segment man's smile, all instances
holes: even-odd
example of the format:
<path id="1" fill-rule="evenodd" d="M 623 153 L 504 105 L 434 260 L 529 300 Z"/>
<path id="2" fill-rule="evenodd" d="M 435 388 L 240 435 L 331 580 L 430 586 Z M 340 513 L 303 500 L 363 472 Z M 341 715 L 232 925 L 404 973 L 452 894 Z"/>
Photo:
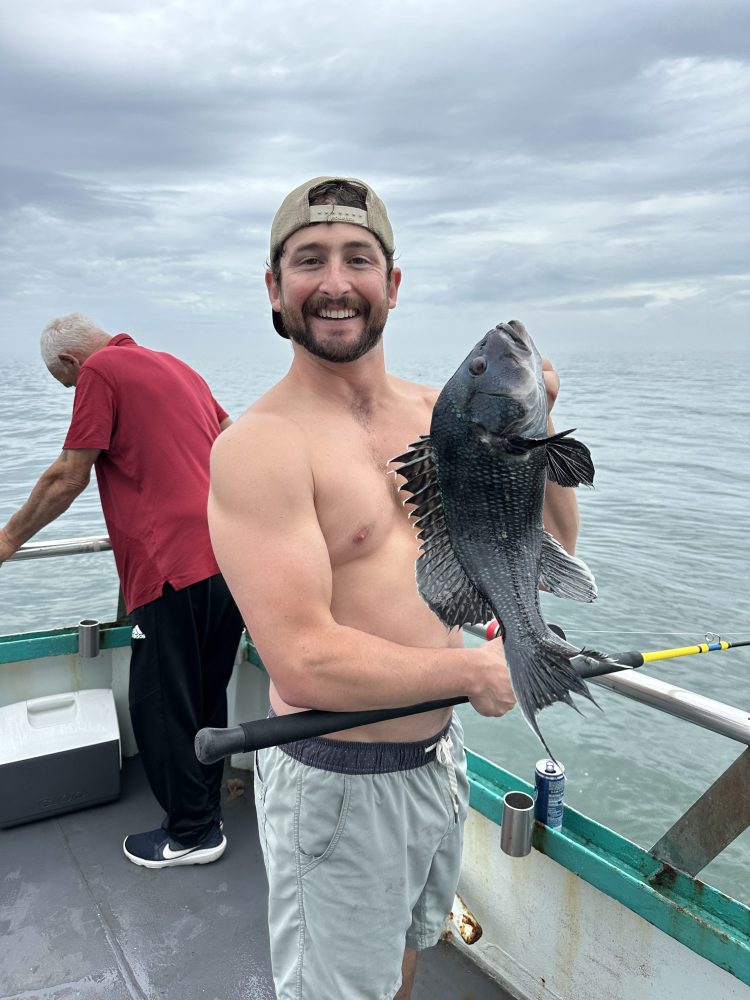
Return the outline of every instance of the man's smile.
<path id="1" fill-rule="evenodd" d="M 337 320 L 354 318 L 359 315 L 359 311 L 354 309 L 333 309 L 319 308 L 315 313 L 319 318 Z"/>

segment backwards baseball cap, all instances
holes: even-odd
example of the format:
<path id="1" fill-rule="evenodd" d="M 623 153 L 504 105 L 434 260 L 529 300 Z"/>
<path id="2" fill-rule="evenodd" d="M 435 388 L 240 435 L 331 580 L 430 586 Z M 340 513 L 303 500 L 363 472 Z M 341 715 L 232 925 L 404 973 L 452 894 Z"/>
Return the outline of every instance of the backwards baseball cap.
<path id="1" fill-rule="evenodd" d="M 392 254 L 394 249 L 393 235 L 385 206 L 369 185 L 359 179 L 350 177 L 322 176 L 311 179 L 293 190 L 283 201 L 274 218 L 271 230 L 270 248 L 271 262 L 289 237 L 298 230 L 312 224 L 325 222 L 330 223 L 339 222 L 360 225 L 374 233 L 382 243 L 387 253 Z M 310 205 L 310 192 L 324 183 L 343 182 L 358 186 L 365 196 L 365 210 L 349 206 L 333 204 Z"/>

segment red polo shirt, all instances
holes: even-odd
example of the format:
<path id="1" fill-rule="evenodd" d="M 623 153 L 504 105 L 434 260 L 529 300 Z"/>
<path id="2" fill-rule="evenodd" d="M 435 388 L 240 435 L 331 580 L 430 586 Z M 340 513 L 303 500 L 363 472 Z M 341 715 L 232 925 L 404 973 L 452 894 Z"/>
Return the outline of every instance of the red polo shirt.
<path id="1" fill-rule="evenodd" d="M 209 459 L 211 447 L 227 414 L 213 397 L 207 384 L 196 372 L 175 357 L 141 347 L 127 334 L 119 334 L 82 365 L 76 386 L 72 420 L 63 447 L 67 449 L 102 449 L 95 467 L 102 507 L 128 611 L 160 596 L 167 581 L 177 590 L 219 573 L 209 538 L 206 510 L 209 486 Z"/>

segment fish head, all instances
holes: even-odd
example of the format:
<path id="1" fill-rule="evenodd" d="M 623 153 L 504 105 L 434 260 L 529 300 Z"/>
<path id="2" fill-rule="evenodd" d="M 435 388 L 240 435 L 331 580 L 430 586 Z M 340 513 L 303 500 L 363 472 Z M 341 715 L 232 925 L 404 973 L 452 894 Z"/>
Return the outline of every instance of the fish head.
<path id="1" fill-rule="evenodd" d="M 547 400 L 540 354 L 522 323 L 514 320 L 499 324 L 482 338 L 464 360 L 442 391 L 450 398 L 454 412 L 460 411 L 472 422 L 494 435 L 528 435 L 544 433 L 547 419 Z"/>

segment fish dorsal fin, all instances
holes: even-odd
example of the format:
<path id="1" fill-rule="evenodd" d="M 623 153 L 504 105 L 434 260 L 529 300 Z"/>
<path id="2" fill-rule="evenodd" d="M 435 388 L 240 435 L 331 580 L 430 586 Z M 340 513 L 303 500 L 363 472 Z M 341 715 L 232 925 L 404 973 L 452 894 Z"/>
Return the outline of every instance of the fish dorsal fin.
<path id="1" fill-rule="evenodd" d="M 556 596 L 565 597 L 582 602 L 591 603 L 596 599 L 597 591 L 595 580 L 590 570 L 583 561 L 569 554 L 552 535 L 545 531 L 543 535 L 540 572 L 540 583 Z"/>
<path id="2" fill-rule="evenodd" d="M 424 435 L 408 451 L 389 462 L 406 481 L 399 489 L 408 495 L 404 502 L 415 505 L 409 515 L 418 529 L 417 536 L 421 543 L 421 551 L 416 563 L 417 586 L 422 597 L 430 608 L 448 628 L 484 622 L 494 617 L 494 611 L 468 577 L 453 549 L 447 528 L 430 438 Z"/>
<path id="3" fill-rule="evenodd" d="M 559 435 L 555 435 L 547 440 L 546 456 L 547 460 L 547 479 L 566 487 L 576 487 L 580 485 L 593 486 L 595 470 L 589 449 L 576 439 L 566 436 L 573 432 L 572 429 Z"/>

